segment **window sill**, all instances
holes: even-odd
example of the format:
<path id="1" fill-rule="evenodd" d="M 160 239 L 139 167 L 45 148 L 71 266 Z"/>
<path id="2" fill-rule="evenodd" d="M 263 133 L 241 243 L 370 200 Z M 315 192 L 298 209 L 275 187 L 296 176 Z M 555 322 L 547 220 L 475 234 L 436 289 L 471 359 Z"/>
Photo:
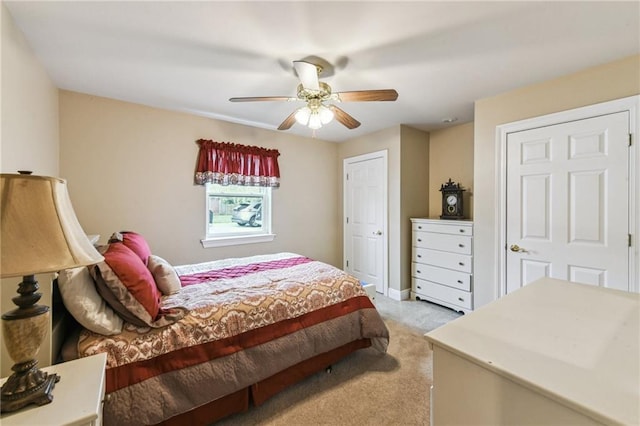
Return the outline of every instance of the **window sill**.
<path id="1" fill-rule="evenodd" d="M 235 245 L 269 242 L 274 240 L 276 234 L 259 234 L 261 235 L 241 236 L 224 237 L 205 239 L 201 240 L 202 246 L 205 248 L 219 247 Z"/>

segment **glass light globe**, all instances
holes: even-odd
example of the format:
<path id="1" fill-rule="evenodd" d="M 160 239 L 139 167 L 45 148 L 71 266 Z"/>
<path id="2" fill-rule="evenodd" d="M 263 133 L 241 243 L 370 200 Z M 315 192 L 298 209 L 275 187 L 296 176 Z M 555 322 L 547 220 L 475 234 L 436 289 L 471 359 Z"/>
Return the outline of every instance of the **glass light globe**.
<path id="1" fill-rule="evenodd" d="M 322 124 L 326 124 L 330 122 L 331 122 L 334 117 L 334 114 L 332 110 L 327 107 L 323 105 L 321 105 L 318 110 L 318 113 Z"/>
<path id="2" fill-rule="evenodd" d="M 307 106 L 306 106 L 299 109 L 298 110 L 294 116 L 297 122 L 302 125 L 306 125 L 308 124 L 311 113 L 311 109 Z"/>
<path id="3" fill-rule="evenodd" d="M 322 123 L 319 115 L 316 111 L 315 113 L 311 114 L 309 118 L 308 127 L 314 130 L 318 129 L 322 127 Z"/>

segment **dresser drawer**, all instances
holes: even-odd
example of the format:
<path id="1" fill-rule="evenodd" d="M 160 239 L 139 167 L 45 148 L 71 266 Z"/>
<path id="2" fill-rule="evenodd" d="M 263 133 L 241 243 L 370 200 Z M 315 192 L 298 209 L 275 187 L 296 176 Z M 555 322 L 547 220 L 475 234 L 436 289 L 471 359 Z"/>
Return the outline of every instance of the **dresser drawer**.
<path id="1" fill-rule="evenodd" d="M 451 270 L 418 263 L 412 263 L 412 276 L 418 278 L 445 285 L 451 287 L 466 291 L 471 291 L 471 275 L 466 273 Z"/>
<path id="2" fill-rule="evenodd" d="M 472 273 L 472 256 L 467 255 L 452 253 L 435 250 L 414 247 L 413 252 L 413 261 L 415 262 L 427 264 L 435 266 L 439 266 L 450 269 L 468 273 Z"/>
<path id="3" fill-rule="evenodd" d="M 472 237 L 417 231 L 413 231 L 413 245 L 418 248 L 432 249 L 451 252 L 461 254 L 472 255 Z"/>
<path id="4" fill-rule="evenodd" d="M 462 307 L 468 309 L 472 309 L 472 293 L 420 279 L 414 278 L 414 282 L 415 292 L 418 296 L 422 296 L 435 299 Z"/>
<path id="5" fill-rule="evenodd" d="M 458 224 L 444 223 L 439 223 L 427 222 L 429 223 L 414 222 L 412 226 L 412 231 L 418 231 L 439 233 L 456 235 L 471 236 L 473 235 L 473 228 L 471 225 L 463 223 Z"/>

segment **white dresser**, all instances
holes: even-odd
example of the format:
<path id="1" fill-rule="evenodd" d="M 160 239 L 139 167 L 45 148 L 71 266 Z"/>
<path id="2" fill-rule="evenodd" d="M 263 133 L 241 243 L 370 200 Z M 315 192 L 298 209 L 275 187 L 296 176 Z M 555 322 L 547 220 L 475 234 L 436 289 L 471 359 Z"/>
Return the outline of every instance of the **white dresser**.
<path id="1" fill-rule="evenodd" d="M 640 294 L 626 292 L 549 278 L 543 278 L 511 293 L 475 311 L 430 332 L 426 336 L 433 350 L 433 383 L 431 411 L 431 425 L 465 425 L 474 424 L 497 425 L 640 425 Z"/>
<path id="2" fill-rule="evenodd" d="M 473 311 L 473 222 L 469 221 L 412 218 L 412 286 L 411 297 L 421 300 L 427 300 L 466 313 Z"/>

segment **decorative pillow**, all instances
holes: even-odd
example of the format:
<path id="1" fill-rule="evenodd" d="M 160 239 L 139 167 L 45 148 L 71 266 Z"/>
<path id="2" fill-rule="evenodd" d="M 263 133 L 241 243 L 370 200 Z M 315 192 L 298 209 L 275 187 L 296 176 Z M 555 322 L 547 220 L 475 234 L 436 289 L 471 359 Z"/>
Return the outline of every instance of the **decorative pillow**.
<path id="1" fill-rule="evenodd" d="M 65 307 L 71 314 L 82 326 L 91 331 L 99 334 L 108 335 L 118 334 L 122 331 L 123 321 L 113 310 L 97 292 L 92 278 L 89 271 L 88 267 L 79 267 L 77 268 L 63 270 L 59 272 L 58 281 L 58 285 Z"/>
<path id="2" fill-rule="evenodd" d="M 145 267 L 148 263 L 148 258 L 151 254 L 150 248 L 144 237 L 137 233 L 129 231 L 123 231 L 112 234 L 108 243 L 121 242 L 139 256 L 145 265 Z"/>
<path id="3" fill-rule="evenodd" d="M 95 266 L 100 275 L 96 273 L 95 277 L 99 289 L 103 282 L 120 304 L 113 303 L 113 299 L 108 297 L 106 299 L 111 302 L 111 306 L 125 318 L 130 316 L 121 311 L 122 307 L 130 314 L 137 318 L 145 324 L 150 325 L 157 319 L 160 309 L 160 295 L 150 272 L 137 254 L 123 243 L 113 243 L 99 249 L 106 259 Z M 99 276 L 104 281 L 99 283 Z"/>
<path id="4" fill-rule="evenodd" d="M 175 293 L 181 289 L 181 282 L 174 268 L 164 259 L 155 255 L 150 255 L 148 261 L 148 268 L 151 272 L 157 286 L 160 291 L 165 295 L 169 295 Z"/>
<path id="5" fill-rule="evenodd" d="M 100 268 L 96 265 L 92 272 L 94 276 L 96 290 L 103 299 L 121 319 L 133 325 L 143 327 L 148 326 L 145 322 L 141 320 L 128 310 L 125 306 L 112 291 L 100 272 Z"/>
<path id="6" fill-rule="evenodd" d="M 151 273 L 138 256 L 130 249 L 122 243 L 117 242 L 98 248 L 106 259 L 94 266 L 93 271 L 97 289 L 110 306 L 128 322 L 134 325 L 157 328 L 172 324 L 184 317 L 188 313 L 186 309 L 177 307 L 167 310 L 160 309 L 160 294 Z"/>

